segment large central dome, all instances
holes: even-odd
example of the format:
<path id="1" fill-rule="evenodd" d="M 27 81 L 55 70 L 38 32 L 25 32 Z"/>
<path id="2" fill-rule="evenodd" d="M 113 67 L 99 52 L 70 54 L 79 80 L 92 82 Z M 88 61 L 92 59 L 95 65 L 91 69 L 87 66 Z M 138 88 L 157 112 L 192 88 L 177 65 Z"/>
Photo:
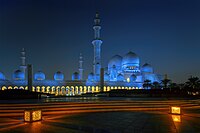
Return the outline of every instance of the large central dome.
<path id="1" fill-rule="evenodd" d="M 122 65 L 131 64 L 139 64 L 139 57 L 134 53 L 130 51 L 131 52 L 129 52 L 124 56 L 122 61 Z"/>
<path id="2" fill-rule="evenodd" d="M 120 67 L 122 62 L 122 57 L 120 55 L 116 55 L 112 57 L 109 62 L 108 67 L 109 68 L 114 67 L 112 66 Z"/>

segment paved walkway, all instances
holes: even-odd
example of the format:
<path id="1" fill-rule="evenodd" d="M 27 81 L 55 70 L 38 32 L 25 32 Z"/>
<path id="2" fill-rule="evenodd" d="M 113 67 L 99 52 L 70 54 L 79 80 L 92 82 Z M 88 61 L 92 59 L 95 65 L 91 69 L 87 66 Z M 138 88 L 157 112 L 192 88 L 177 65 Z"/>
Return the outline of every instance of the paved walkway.
<path id="1" fill-rule="evenodd" d="M 0 104 L 0 133 L 5 133 L 9 132 L 14 133 L 57 133 L 200 133 L 200 100 L 170 100 L 166 101 L 162 100 L 152 100 L 129 100 L 113 101 L 111 100 L 107 101 L 101 100 L 103 101 L 71 102 L 57 102 L 37 104 Z M 32 108 L 34 107 L 43 108 L 43 120 L 39 122 L 29 123 L 24 123 L 23 118 L 23 110 L 26 108 Z M 183 109 L 183 114 L 181 117 L 181 122 L 174 122 L 171 115 L 167 113 L 169 110 L 169 105 L 181 105 Z"/>
<path id="2" fill-rule="evenodd" d="M 9 132 L 18 133 L 22 132 L 27 133 L 25 132 L 43 133 L 47 132 L 58 133 L 97 133 L 179 133 L 177 132 L 184 133 L 200 133 L 200 122 L 199 118 L 188 116 L 182 116 L 182 123 L 173 122 L 170 114 L 159 113 L 151 112 L 106 112 L 104 113 L 95 113 L 73 114 L 53 116 L 46 116 L 43 121 L 39 122 L 31 123 L 23 123 L 23 120 L 18 118 L 12 118 L 8 119 L 8 118 L 1 119 L 1 121 L 10 121 L 10 126 L 8 123 L 7 128 L 2 129 L 0 133 Z"/>

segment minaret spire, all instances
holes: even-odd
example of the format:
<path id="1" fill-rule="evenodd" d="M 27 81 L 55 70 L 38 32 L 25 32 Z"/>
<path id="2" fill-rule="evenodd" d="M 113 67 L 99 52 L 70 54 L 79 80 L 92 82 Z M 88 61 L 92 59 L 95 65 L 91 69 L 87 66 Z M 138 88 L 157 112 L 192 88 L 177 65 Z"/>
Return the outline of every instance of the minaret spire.
<path id="1" fill-rule="evenodd" d="M 82 53 L 80 53 L 79 60 L 79 68 L 80 80 L 83 80 L 83 58 Z"/>
<path id="2" fill-rule="evenodd" d="M 26 55 L 25 50 L 26 49 L 22 48 L 21 53 L 21 58 L 20 56 L 21 60 L 21 63 L 20 68 L 22 71 L 22 73 L 23 71 L 25 75 L 26 67 L 27 67 L 26 64 Z"/>
<path id="3" fill-rule="evenodd" d="M 26 49 L 22 48 L 21 53 L 21 58 L 20 56 L 21 60 L 20 69 L 24 74 L 24 75 L 26 79 L 26 67 L 27 69 L 26 62 L 26 55 L 25 50 Z"/>
<path id="4" fill-rule="evenodd" d="M 94 41 L 93 39 L 92 43 L 94 47 L 94 54 L 93 69 L 94 75 L 96 76 L 96 80 L 99 80 L 101 65 L 101 48 L 102 40 L 100 38 L 100 28 L 101 30 L 100 21 L 99 14 L 100 13 L 96 12 L 95 19 L 94 18 L 94 23 L 95 23 L 93 27 L 94 31 Z"/>
<path id="5" fill-rule="evenodd" d="M 97 12 L 96 11 L 95 20 L 94 18 L 95 25 L 99 25 L 100 23 L 99 13 Z"/>

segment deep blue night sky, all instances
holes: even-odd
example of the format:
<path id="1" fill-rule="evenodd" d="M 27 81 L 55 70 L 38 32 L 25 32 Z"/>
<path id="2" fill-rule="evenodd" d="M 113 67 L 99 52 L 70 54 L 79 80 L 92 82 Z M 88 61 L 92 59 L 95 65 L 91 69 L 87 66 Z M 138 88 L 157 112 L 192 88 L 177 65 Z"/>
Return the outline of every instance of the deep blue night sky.
<path id="1" fill-rule="evenodd" d="M 141 65 L 147 62 L 151 64 L 154 68 L 155 72 L 162 74 L 168 74 L 170 79 L 176 82 L 184 82 L 191 75 L 200 77 L 200 0 L 0 0 L 0 71 L 4 73 L 9 80 L 13 72 L 17 69 L 20 64 L 20 50 L 24 47 L 27 53 L 27 63 L 33 64 L 34 68 L 34 72 L 41 70 L 46 74 L 48 78 L 52 79 L 54 73 L 58 70 L 62 71 L 65 75 L 65 79 L 70 79 L 73 72 L 78 71 L 78 60 L 80 51 L 84 57 L 84 70 L 85 68 L 84 78 L 88 73 L 92 71 L 93 53 L 93 47 L 91 43 L 93 36 L 93 21 L 96 10 L 100 13 L 102 29 L 101 36 L 103 41 L 102 48 L 102 61 L 104 68 L 111 57 L 116 54 L 124 55 L 131 50 L 140 56 Z"/>

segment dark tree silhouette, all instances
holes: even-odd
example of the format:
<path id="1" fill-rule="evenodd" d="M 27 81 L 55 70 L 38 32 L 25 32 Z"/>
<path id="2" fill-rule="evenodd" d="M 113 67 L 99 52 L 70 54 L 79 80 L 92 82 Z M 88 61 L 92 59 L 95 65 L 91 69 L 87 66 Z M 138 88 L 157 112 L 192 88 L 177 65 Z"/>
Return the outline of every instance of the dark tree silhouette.
<path id="1" fill-rule="evenodd" d="M 179 86 L 175 83 L 170 83 L 169 86 L 171 88 L 177 88 Z"/>
<path id="2" fill-rule="evenodd" d="M 162 80 L 161 79 L 162 85 L 163 83 L 164 88 L 168 88 L 168 84 L 169 84 L 171 80 L 166 78 Z"/>
<path id="3" fill-rule="evenodd" d="M 151 81 L 152 80 L 148 80 L 148 79 L 144 81 L 143 87 L 147 89 L 152 86 Z"/>
<path id="4" fill-rule="evenodd" d="M 152 85 L 154 89 L 160 89 L 160 83 L 156 81 L 155 82 L 154 81 Z"/>
<path id="5" fill-rule="evenodd" d="M 198 77 L 193 77 L 192 75 L 189 79 L 188 77 L 188 80 L 185 84 L 187 85 L 185 86 L 193 89 L 198 89 L 200 86 L 200 81 Z"/>

